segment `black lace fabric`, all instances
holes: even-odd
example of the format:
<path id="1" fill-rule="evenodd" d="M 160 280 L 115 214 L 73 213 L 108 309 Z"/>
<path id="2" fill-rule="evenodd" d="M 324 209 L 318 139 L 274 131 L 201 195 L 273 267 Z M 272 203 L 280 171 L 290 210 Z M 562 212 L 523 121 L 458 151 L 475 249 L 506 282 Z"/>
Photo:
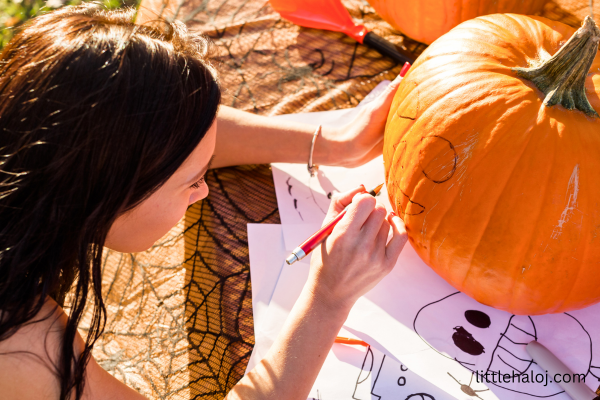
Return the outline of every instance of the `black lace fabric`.
<path id="1" fill-rule="evenodd" d="M 211 170 L 207 180 L 212 196 L 190 208 L 185 218 L 185 237 L 186 277 L 184 290 L 186 298 L 185 316 L 189 345 L 189 359 L 190 387 L 192 398 L 209 399 L 223 398 L 227 392 L 243 375 L 254 345 L 254 338 L 247 230 L 247 223 L 280 223 L 270 167 L 264 165 Z"/>

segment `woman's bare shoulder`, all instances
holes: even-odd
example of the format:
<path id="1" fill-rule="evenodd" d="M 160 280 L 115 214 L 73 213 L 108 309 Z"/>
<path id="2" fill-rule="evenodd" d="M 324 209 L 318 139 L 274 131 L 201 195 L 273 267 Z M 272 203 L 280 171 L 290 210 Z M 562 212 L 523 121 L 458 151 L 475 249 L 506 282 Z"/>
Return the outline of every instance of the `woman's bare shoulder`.
<path id="1" fill-rule="evenodd" d="M 61 319 L 61 314 L 66 318 L 58 305 L 50 300 L 45 303 L 42 309 L 31 322 L 23 326 L 13 335 L 0 343 L 0 392 L 6 400 L 19 399 L 58 399 L 60 390 L 55 367 L 58 357 L 58 352 L 60 340 L 60 327 L 65 323 Z"/>
<path id="2" fill-rule="evenodd" d="M 64 329 L 66 325 L 67 317 L 64 312 L 53 300 L 49 299 L 45 303 L 43 308 L 31 322 L 21 327 L 16 333 L 6 340 L 0 342 L 0 392 L 3 400 L 47 400 L 58 400 L 60 391 L 57 368 Z M 86 369 L 86 380 L 83 399 L 88 400 L 120 399 L 125 400 L 141 400 L 145 398 L 113 377 L 100 367 L 92 357 Z M 80 354 L 84 347 L 84 341 L 78 334 L 74 344 L 76 354 Z"/>

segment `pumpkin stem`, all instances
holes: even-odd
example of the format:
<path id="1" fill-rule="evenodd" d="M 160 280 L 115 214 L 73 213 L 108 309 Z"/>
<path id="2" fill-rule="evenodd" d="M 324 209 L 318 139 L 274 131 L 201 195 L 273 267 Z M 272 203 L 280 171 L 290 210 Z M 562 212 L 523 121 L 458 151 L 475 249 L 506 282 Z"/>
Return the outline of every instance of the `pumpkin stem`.
<path id="1" fill-rule="evenodd" d="M 577 109 L 592 117 L 600 117 L 588 101 L 585 91 L 585 80 L 598 50 L 598 43 L 600 39 L 600 30 L 596 25 L 593 19 L 587 16 L 582 25 L 562 47 L 558 50 L 556 54 L 537 67 L 529 68 L 512 68 L 518 75 L 533 82 L 539 90 L 545 94 L 544 105 L 551 106 L 558 104 L 569 110 Z"/>

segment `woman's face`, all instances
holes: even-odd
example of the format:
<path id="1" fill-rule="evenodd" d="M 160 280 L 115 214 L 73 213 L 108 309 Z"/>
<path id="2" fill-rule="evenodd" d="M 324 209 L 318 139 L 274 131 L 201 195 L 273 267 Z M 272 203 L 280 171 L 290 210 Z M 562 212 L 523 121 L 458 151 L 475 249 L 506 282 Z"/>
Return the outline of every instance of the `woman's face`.
<path id="1" fill-rule="evenodd" d="M 106 239 L 105 246 L 111 249 L 121 252 L 138 252 L 146 250 L 178 223 L 185 213 L 188 206 L 208 195 L 208 188 L 203 178 L 207 171 L 214 151 L 216 140 L 216 119 L 208 132 L 191 154 L 173 175 L 153 194 L 133 209 L 118 217 L 111 227 Z"/>

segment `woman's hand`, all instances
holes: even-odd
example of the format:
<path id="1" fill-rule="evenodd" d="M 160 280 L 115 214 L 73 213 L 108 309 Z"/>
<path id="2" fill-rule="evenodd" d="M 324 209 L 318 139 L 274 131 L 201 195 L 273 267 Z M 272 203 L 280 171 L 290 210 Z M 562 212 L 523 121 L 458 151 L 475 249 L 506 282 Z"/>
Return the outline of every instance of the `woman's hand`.
<path id="1" fill-rule="evenodd" d="M 333 197 L 326 221 L 333 219 L 349 204 L 347 212 L 324 243 L 313 251 L 309 279 L 287 319 L 283 328 L 264 359 L 237 384 L 227 396 L 226 400 L 264 400 L 271 399 L 302 400 L 306 399 L 322 365 L 354 302 L 379 282 L 393 267 L 407 239 L 403 224 L 399 217 L 389 214 L 362 187 Z M 387 242 L 390 226 L 392 230 L 392 238 Z M 286 268 L 302 268 L 301 265 Z"/>
<path id="2" fill-rule="evenodd" d="M 393 213 L 388 213 L 382 205 L 377 203 L 374 197 L 366 193 L 363 186 L 352 191 L 336 195 L 332 199 L 326 220 L 326 222 L 334 218 L 348 205 L 347 213 L 335 227 L 332 233 L 323 244 L 313 251 L 309 283 L 314 294 L 319 300 L 349 310 L 357 299 L 376 285 L 394 266 L 408 238 L 402 220 Z M 392 236 L 388 243 L 390 227 L 392 231 Z"/>
<path id="3" fill-rule="evenodd" d="M 353 120 L 341 128 L 323 129 L 322 133 L 324 145 L 331 148 L 325 153 L 330 156 L 325 160 L 315 160 L 316 164 L 332 165 L 348 167 L 357 167 L 382 154 L 384 133 L 388 115 L 394 96 L 402 79 L 399 75 L 378 97 L 365 106 Z M 316 149 L 319 144 L 319 137 L 316 143 Z"/>
<path id="4" fill-rule="evenodd" d="M 217 168 L 235 165 L 273 163 L 271 162 L 308 163 L 313 134 L 317 126 L 313 125 L 310 117 L 306 117 L 306 124 L 255 115 L 221 105 L 218 115 L 218 126 L 216 146 L 212 166 Z M 364 164 L 382 153 L 384 132 L 388 114 L 393 98 L 402 79 L 397 77 L 377 98 L 363 108 L 354 119 L 341 128 L 324 127 L 315 143 L 313 158 L 314 164 L 354 167 Z"/>

